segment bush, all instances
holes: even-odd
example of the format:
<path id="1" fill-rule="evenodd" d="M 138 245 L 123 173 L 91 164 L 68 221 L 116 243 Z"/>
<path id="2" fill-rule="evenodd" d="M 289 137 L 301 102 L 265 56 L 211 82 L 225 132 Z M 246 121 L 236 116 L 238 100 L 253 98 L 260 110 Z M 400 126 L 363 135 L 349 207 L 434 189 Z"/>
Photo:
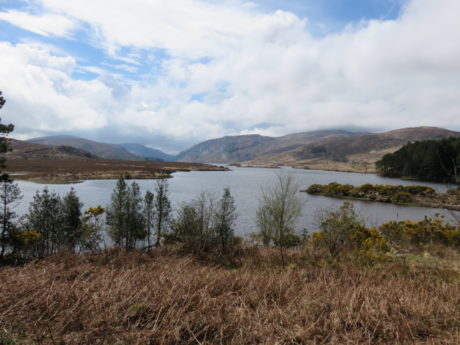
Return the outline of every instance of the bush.
<path id="1" fill-rule="evenodd" d="M 407 192 L 402 191 L 397 193 L 391 197 L 391 201 L 398 204 L 401 203 L 408 203 L 412 202 L 412 195 Z"/>
<path id="2" fill-rule="evenodd" d="M 411 221 L 392 221 L 382 224 L 379 228 L 380 233 L 394 246 L 398 247 L 411 246 L 420 247 L 429 243 L 433 243 L 456 247 L 460 247 L 460 228 L 452 225 L 439 218 L 433 218 L 425 217 L 423 220 L 415 222 Z"/>
<path id="3" fill-rule="evenodd" d="M 319 184 L 312 184 L 307 188 L 306 192 L 310 194 L 318 194 L 323 193 L 323 186 Z"/>

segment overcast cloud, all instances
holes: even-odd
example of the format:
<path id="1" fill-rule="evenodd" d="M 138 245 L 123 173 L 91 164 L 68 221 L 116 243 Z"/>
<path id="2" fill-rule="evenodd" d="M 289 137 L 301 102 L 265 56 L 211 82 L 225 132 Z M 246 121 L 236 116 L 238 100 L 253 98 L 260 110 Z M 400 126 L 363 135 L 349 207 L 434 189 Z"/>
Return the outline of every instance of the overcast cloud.
<path id="1" fill-rule="evenodd" d="M 2 122 L 14 122 L 16 136 L 22 138 L 53 134 L 72 133 L 107 141 L 138 141 L 172 151 L 184 149 L 191 143 L 220 136 L 253 133 L 276 135 L 326 128 L 355 128 L 382 130 L 425 125 L 460 130 L 460 0 L 412 0 L 404 4 L 397 18 L 353 22 L 339 31 L 318 36 L 312 32 L 312 18 L 282 10 L 264 10 L 255 4 L 236 1 L 209 2 L 194 0 L 157 1 L 147 0 L 82 0 L 78 1 L 38 0 L 28 2 L 26 7 L 3 9 L 0 0 L 0 20 L 20 30 L 11 40 L 0 40 L 0 88 L 8 102 L 0 112 Z"/>

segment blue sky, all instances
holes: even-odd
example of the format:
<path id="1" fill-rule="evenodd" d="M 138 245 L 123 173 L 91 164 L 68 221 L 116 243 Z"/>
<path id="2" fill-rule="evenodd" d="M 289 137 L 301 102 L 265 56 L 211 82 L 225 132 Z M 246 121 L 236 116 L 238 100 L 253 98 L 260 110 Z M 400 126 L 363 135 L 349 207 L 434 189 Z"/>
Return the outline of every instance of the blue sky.
<path id="1" fill-rule="evenodd" d="M 58 0 L 0 0 L 0 83 L 0 88 L 8 102 L 0 114 L 2 119 L 16 124 L 15 136 L 24 139 L 36 136 L 60 134 L 74 134 L 97 140 L 112 142 L 140 142 L 171 152 L 176 152 L 202 140 L 227 135 L 255 133 L 273 135 L 327 128 L 356 128 L 368 130 L 384 130 L 407 126 L 434 125 L 460 129 L 457 117 L 460 106 L 456 100 L 459 86 L 453 75 L 458 72 L 460 28 L 456 22 L 460 11 L 457 0 L 444 0 L 434 3 L 429 0 L 252 0 L 178 0 L 171 2 L 149 0 L 113 1 L 107 0 L 70 2 Z"/>

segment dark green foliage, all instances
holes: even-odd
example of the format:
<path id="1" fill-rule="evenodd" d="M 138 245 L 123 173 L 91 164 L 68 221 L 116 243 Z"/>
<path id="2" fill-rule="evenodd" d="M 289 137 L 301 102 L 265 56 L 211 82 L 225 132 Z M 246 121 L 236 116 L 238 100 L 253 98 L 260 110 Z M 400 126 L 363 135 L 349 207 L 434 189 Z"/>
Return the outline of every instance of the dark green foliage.
<path id="1" fill-rule="evenodd" d="M 148 191 L 145 193 L 144 200 L 144 214 L 145 222 L 147 233 L 147 248 L 150 249 L 151 247 L 152 232 L 154 223 L 154 195 L 152 192 Z"/>
<path id="2" fill-rule="evenodd" d="M 221 245 L 222 251 L 224 254 L 229 248 L 233 244 L 234 235 L 233 224 L 237 217 L 236 210 L 235 202 L 233 197 L 230 192 L 230 188 L 225 188 L 223 195 L 218 204 L 215 212 L 214 219 L 214 225 L 217 237 Z"/>
<path id="3" fill-rule="evenodd" d="M 212 221 L 215 221 L 215 204 L 213 196 L 208 193 L 202 192 L 196 199 L 188 203 L 184 203 L 179 209 L 176 217 L 171 226 L 171 232 L 167 237 L 167 242 L 177 242 L 181 243 L 189 250 L 196 253 L 200 253 L 208 251 L 215 247 L 216 244 L 219 244 Z"/>
<path id="4" fill-rule="evenodd" d="M 8 148 L 8 141 L 5 136 L 11 132 L 13 131 L 14 127 L 12 124 L 5 125 L 0 122 L 0 153 L 2 153 L 7 152 Z M 2 92 L 0 90 L 0 109 L 2 108 L 6 101 L 5 100 L 2 96 Z M 0 168 L 4 168 L 5 159 L 4 157 L 0 157 Z M 2 178 L 7 178 L 7 175 Z"/>
<path id="5" fill-rule="evenodd" d="M 107 208 L 107 223 L 110 227 L 109 234 L 116 245 L 122 246 L 129 250 L 135 248 L 138 241 L 146 239 L 147 234 L 145 227 L 145 222 L 144 215 L 142 211 L 142 200 L 138 184 L 134 181 L 129 187 L 121 176 L 112 194 L 111 203 Z"/>
<path id="6" fill-rule="evenodd" d="M 75 191 L 72 187 L 70 191 L 62 200 L 62 223 L 63 241 L 69 250 L 74 251 L 79 240 L 81 235 L 82 225 L 81 217 L 82 215 L 82 207 L 83 205 L 80 201 Z"/>
<path id="7" fill-rule="evenodd" d="M 106 209 L 106 220 L 109 227 L 109 231 L 108 232 L 115 244 L 120 246 L 124 244 L 123 241 L 125 237 L 125 227 L 127 215 L 126 204 L 128 197 L 128 187 L 123 177 L 120 177 L 112 193 L 111 197 L 111 201 L 110 205 Z"/>
<path id="8" fill-rule="evenodd" d="M 43 257 L 55 254 L 61 247 L 63 242 L 63 233 L 62 229 L 63 225 L 62 208 L 61 198 L 55 193 L 50 192 L 46 187 L 41 194 L 37 191 L 29 207 L 29 211 L 26 217 L 25 231 L 32 231 L 38 233 L 40 237 L 36 243 L 32 255 L 35 257 Z"/>
<path id="9" fill-rule="evenodd" d="M 169 198 L 169 185 L 167 179 L 159 179 L 156 181 L 155 192 L 155 214 L 154 214 L 156 234 L 156 240 L 155 245 L 159 246 L 163 237 L 170 222 L 170 218 L 172 209 Z"/>
<path id="10" fill-rule="evenodd" d="M 0 243 L 1 247 L 0 252 L 0 261 L 4 257 L 7 247 L 12 245 L 12 237 L 16 228 L 14 221 L 17 216 L 13 209 L 17 204 L 22 197 L 21 192 L 17 184 L 13 183 L 13 181 L 7 178 L 0 180 L 0 216 L 1 224 Z"/>
<path id="11" fill-rule="evenodd" d="M 459 182 L 460 154 L 460 138 L 447 138 L 449 139 L 421 141 L 407 144 L 394 153 L 386 155 L 375 164 L 380 175 L 392 177 L 405 177 L 428 181 L 449 182 Z"/>

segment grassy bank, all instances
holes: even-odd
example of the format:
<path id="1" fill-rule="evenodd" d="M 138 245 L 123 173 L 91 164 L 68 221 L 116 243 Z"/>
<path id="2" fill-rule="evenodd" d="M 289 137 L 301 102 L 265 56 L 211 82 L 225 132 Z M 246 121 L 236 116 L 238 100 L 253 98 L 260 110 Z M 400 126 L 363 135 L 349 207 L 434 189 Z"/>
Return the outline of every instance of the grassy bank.
<path id="1" fill-rule="evenodd" d="M 0 272 L 0 344 L 458 344 L 460 340 L 460 284 L 458 252 L 442 250 L 437 257 L 430 254 L 394 256 L 386 262 L 373 267 L 363 266 L 346 258 L 339 261 L 327 259 L 323 254 L 307 247 L 287 250 L 289 268 L 281 269 L 277 251 L 269 248 L 240 248 L 228 267 L 222 257 L 204 259 L 183 255 L 174 248 L 166 247 L 147 254 L 112 250 L 93 255 L 79 255 L 65 254 L 29 263 L 22 267 L 3 267 Z"/>

